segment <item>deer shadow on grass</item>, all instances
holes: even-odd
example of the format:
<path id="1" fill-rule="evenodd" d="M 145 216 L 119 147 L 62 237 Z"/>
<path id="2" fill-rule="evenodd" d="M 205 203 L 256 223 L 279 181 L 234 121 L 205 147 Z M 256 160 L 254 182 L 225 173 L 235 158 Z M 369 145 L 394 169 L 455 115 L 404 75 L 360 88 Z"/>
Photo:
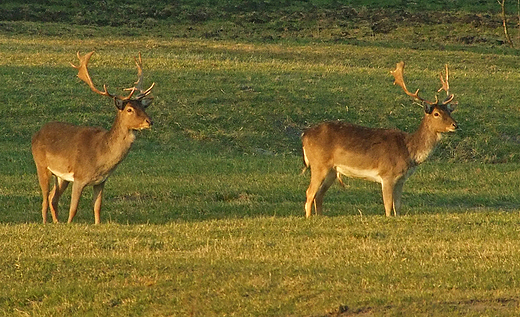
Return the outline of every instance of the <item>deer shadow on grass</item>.
<path id="1" fill-rule="evenodd" d="M 110 222 L 128 224 L 161 224 L 180 221 L 192 222 L 225 219 L 259 218 L 268 217 L 305 217 L 304 207 L 305 197 L 303 191 L 299 193 L 289 192 L 283 195 L 273 197 L 249 190 L 244 191 L 208 192 L 197 197 L 178 194 L 170 194 L 163 197 L 156 197 L 144 194 L 132 194 L 110 197 L 105 206 L 103 217 L 104 222 Z M 512 211 L 520 209 L 520 199 L 512 194 L 496 197 L 492 195 L 472 194 L 454 194 L 447 196 L 441 193 L 405 193 L 403 197 L 403 209 L 401 215 L 409 215 L 490 211 Z M 382 195 L 377 185 L 373 189 L 359 188 L 350 188 L 346 190 L 332 190 L 327 197 L 324 204 L 324 217 L 353 216 L 361 215 L 368 216 L 385 216 Z M 91 217 L 87 207 L 78 220 L 88 222 Z"/>
<path id="2" fill-rule="evenodd" d="M 304 186 L 300 191 L 272 192 L 256 192 L 252 189 L 234 190 L 209 190 L 205 192 L 182 194 L 175 188 L 157 195 L 149 192 L 114 193 L 109 189 L 101 215 L 101 223 L 135 224 L 165 224 L 171 222 L 192 222 L 225 219 L 259 218 L 266 217 L 305 217 L 304 205 L 305 201 Z M 403 207 L 400 216 L 409 215 L 495 211 L 520 211 L 520 197 L 512 193 L 499 196 L 489 193 L 454 193 L 450 194 L 431 192 L 410 192 L 405 189 L 403 195 Z M 343 189 L 336 185 L 329 190 L 324 202 L 324 217 L 362 216 L 385 216 L 380 185 L 355 185 Z M 5 197 L 4 209 L 0 214 L 0 222 L 16 223 L 41 222 L 41 216 L 39 208 L 40 199 L 36 192 L 29 197 L 22 195 L 14 197 Z M 94 217 L 91 206 L 91 193 L 85 192 L 74 222 L 92 224 Z M 64 195 L 58 216 L 61 221 L 66 221 L 70 192 Z M 19 213 L 20 206 L 24 206 L 25 211 Z"/>

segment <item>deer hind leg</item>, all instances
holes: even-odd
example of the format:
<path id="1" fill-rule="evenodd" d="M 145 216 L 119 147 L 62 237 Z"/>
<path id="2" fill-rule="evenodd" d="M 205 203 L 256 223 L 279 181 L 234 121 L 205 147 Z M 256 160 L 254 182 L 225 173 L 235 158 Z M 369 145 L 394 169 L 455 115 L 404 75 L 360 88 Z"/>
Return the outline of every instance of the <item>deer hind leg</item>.
<path id="1" fill-rule="evenodd" d="M 312 207 L 314 204 L 316 214 L 320 214 L 321 212 L 324 194 L 328 189 L 336 178 L 336 171 L 332 169 L 326 170 L 316 170 L 311 168 L 311 179 L 310 184 L 306 192 L 307 199 L 305 205 L 306 216 L 307 218 L 311 217 L 312 213 Z"/>
<path id="2" fill-rule="evenodd" d="M 37 174 L 42 193 L 43 198 L 42 201 L 42 213 L 43 223 L 47 223 L 47 212 L 49 205 L 49 183 L 51 175 L 50 171 L 46 168 L 45 167 L 37 166 Z"/>
<path id="3" fill-rule="evenodd" d="M 54 223 L 58 223 L 58 205 L 59 199 L 68 186 L 69 182 L 60 178 L 60 177 L 55 176 L 55 185 L 50 195 L 49 194 L 49 199 L 51 202 L 51 213 L 53 220 Z"/>
<path id="4" fill-rule="evenodd" d="M 315 196 L 315 206 L 316 214 L 319 214 L 318 215 L 322 213 L 322 208 L 324 196 L 326 192 L 334 182 L 337 178 L 337 174 L 335 170 L 331 170 L 327 175 L 323 181 L 320 187 Z"/>
<path id="5" fill-rule="evenodd" d="M 394 211 L 394 193 L 395 183 L 392 181 L 387 181 L 383 180 L 382 183 L 382 192 L 385 211 L 386 216 L 388 217 L 392 216 L 392 211 Z"/>
<path id="6" fill-rule="evenodd" d="M 73 183 L 72 187 L 71 202 L 70 206 L 69 213 L 68 223 L 71 223 L 77 211 L 77 210 L 79 203 L 80 198 L 85 185 L 80 183 L 77 181 Z"/>
<path id="7" fill-rule="evenodd" d="M 341 177 L 341 173 L 337 172 L 337 178 L 340 185 L 344 188 L 346 188 L 346 186 L 343 181 Z"/>

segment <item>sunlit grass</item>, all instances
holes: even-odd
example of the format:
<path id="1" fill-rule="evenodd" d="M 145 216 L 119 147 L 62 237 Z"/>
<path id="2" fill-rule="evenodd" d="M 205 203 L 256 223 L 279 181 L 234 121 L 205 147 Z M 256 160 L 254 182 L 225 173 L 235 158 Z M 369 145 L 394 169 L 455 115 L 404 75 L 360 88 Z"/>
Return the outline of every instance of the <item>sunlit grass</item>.
<path id="1" fill-rule="evenodd" d="M 328 314 L 419 315 L 516 315 L 519 307 L 518 226 L 520 176 L 518 87 L 520 79 L 517 56 L 498 49 L 413 49 L 381 44 L 381 39 L 359 45 L 324 42 L 305 45 L 296 41 L 273 43 L 152 37 L 86 37 L 77 39 L 26 35 L 0 36 L 0 70 L 4 85 L 0 86 L 4 106 L 0 127 L 0 206 L 0 266 L 0 312 L 5 315 L 62 316 L 107 315 L 178 316 L 324 316 Z M 406 84 L 431 98 L 438 87 L 438 73 L 447 62 L 451 71 L 451 88 L 460 104 L 454 115 L 462 130 L 446 136 L 430 161 L 420 166 L 404 187 L 402 218 L 385 219 L 379 184 L 345 179 L 347 189 L 333 186 L 325 197 L 325 216 L 304 220 L 303 204 L 309 174 L 299 175 L 302 167 L 299 134 L 308 126 L 324 120 L 341 119 L 373 127 L 399 128 L 412 133 L 421 119 L 422 110 L 397 88 L 389 72 L 399 60 L 406 60 Z M 90 189 L 85 190 L 74 225 L 41 225 L 40 195 L 30 151 L 30 136 L 45 122 L 56 120 L 109 128 L 115 114 L 111 101 L 95 95 L 79 80 L 69 62 L 76 63 L 75 53 L 96 50 L 90 65 L 94 82 L 117 91 L 135 82 L 134 55 L 142 51 L 146 83 L 156 82 L 155 101 L 148 111 L 155 123 L 153 130 L 139 132 L 132 151 L 106 183 L 101 226 L 94 226 Z M 60 219 L 65 221 L 71 196 L 68 191 L 61 200 Z"/>
<path id="2" fill-rule="evenodd" d="M 515 148 L 518 144 L 516 128 L 520 115 L 515 102 L 520 97 L 514 88 L 519 79 L 516 56 L 452 51 L 418 51 L 375 46 L 333 45 L 245 44 L 221 41 L 147 39 L 143 43 L 133 38 L 108 43 L 100 39 L 71 42 L 50 38 L 51 45 L 35 43 L 32 38 L 17 39 L 1 38 L 2 57 L 0 61 L 6 84 L 1 90 L 10 106 L 7 110 L 11 119 L 3 126 L 10 140 L 24 140 L 45 122 L 61 117 L 65 120 L 84 124 L 109 126 L 112 113 L 108 100 L 89 103 L 91 92 L 75 78 L 75 71 L 69 64 L 76 61 L 75 52 L 97 50 L 91 62 L 94 81 L 99 84 L 106 83 L 115 91 L 128 86 L 135 75 L 133 56 L 142 50 L 146 71 L 146 82 L 155 82 L 156 102 L 150 111 L 158 125 L 150 134 L 165 146 L 184 143 L 185 138 L 253 153 L 259 148 L 275 153 L 297 153 L 299 146 L 299 134 L 306 126 L 325 120 L 344 119 L 369 126 L 397 128 L 412 132 L 421 118 L 421 110 L 394 86 L 389 72 L 400 59 L 407 62 L 406 78 L 408 86 L 421 89 L 423 96 L 433 99 L 434 92 L 438 88 L 437 75 L 445 63 L 450 65 L 452 90 L 460 104 L 454 116 L 462 128 L 459 132 L 446 138 L 436 155 L 454 161 L 517 162 L 520 158 Z M 21 124 L 24 115 L 29 115 L 37 120 Z"/>
<path id="3" fill-rule="evenodd" d="M 213 220 L 193 223 L 172 223 L 165 225 L 104 225 L 97 227 L 81 225 L 66 226 L 4 225 L 2 229 L 3 279 L 11 282 L 1 286 L 4 312 L 44 315 L 121 314 L 212 316 L 225 314 L 273 316 L 298 315 L 323 315 L 347 307 L 351 311 L 366 311 L 376 314 L 425 314 L 434 312 L 438 314 L 491 313 L 518 312 L 518 239 L 516 214 L 494 213 L 471 213 L 467 214 L 403 217 L 396 219 L 357 216 L 325 217 L 308 221 L 300 217 Z"/>

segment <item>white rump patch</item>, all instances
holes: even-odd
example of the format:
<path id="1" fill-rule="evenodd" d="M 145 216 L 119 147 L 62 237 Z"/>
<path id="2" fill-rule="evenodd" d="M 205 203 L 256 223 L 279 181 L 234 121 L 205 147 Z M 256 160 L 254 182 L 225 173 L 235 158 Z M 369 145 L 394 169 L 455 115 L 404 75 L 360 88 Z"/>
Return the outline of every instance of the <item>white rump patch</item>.
<path id="1" fill-rule="evenodd" d="M 343 165 L 338 165 L 335 167 L 337 172 L 348 177 L 365 179 L 368 180 L 380 183 L 382 183 L 382 179 L 379 175 L 377 170 L 363 170 Z"/>
<path id="2" fill-rule="evenodd" d="M 73 182 L 74 180 L 74 173 L 70 172 L 71 173 L 62 173 L 51 170 L 53 169 L 48 168 L 51 173 L 64 180 L 69 182 Z"/>

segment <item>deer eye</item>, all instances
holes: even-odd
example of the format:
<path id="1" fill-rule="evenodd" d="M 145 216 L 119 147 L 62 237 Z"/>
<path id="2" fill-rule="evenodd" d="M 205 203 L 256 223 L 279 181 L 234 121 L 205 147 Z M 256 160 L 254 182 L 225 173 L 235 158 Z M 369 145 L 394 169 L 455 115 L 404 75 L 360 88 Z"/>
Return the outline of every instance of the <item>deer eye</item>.
<path id="1" fill-rule="evenodd" d="M 133 108 L 128 108 L 127 111 L 129 113 L 133 112 Z"/>
<path id="2" fill-rule="evenodd" d="M 436 111 L 433 115 L 436 117 L 439 117 L 440 114 L 437 112 Z"/>

